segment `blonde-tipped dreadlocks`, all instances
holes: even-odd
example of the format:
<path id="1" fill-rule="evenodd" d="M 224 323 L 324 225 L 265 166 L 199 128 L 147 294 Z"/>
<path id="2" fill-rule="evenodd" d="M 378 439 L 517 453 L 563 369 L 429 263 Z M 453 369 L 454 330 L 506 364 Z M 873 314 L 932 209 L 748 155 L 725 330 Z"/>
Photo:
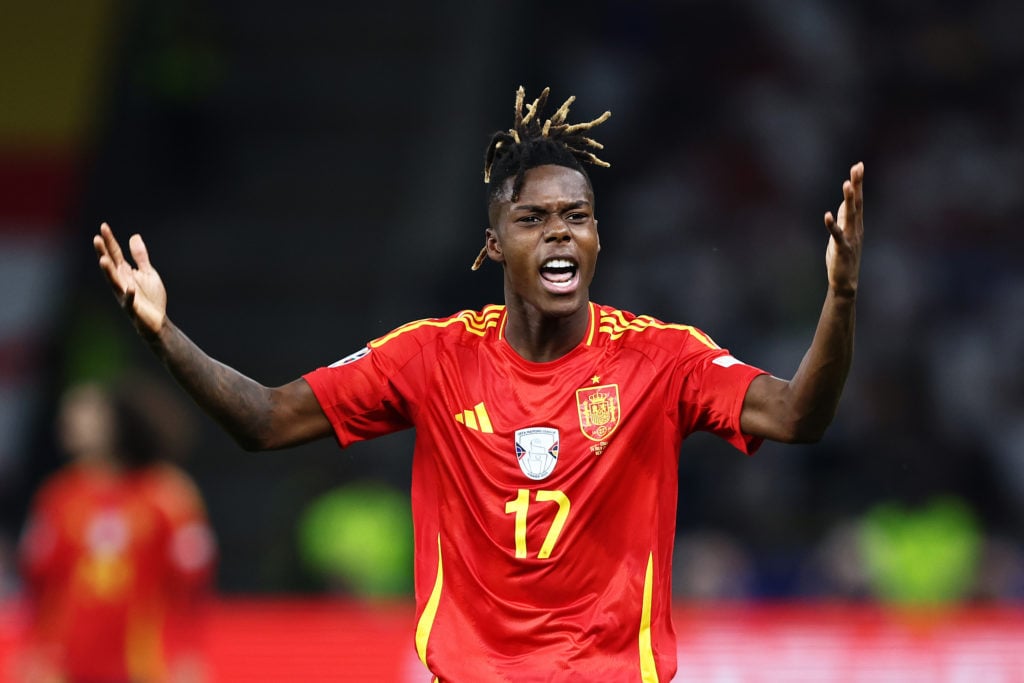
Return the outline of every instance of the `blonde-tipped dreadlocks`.
<path id="1" fill-rule="evenodd" d="M 602 150 L 603 145 L 582 133 L 601 124 L 611 116 L 609 110 L 589 122 L 572 124 L 566 122 L 570 107 L 576 96 L 570 96 L 547 120 L 542 118 L 551 88 L 544 88 L 540 96 L 531 103 L 525 101 L 525 90 L 521 85 L 516 92 L 514 125 L 508 130 L 494 133 L 486 150 L 484 169 L 484 182 L 489 186 L 488 197 L 491 202 L 500 197 L 506 179 L 514 177 L 511 198 L 516 201 L 522 188 L 526 171 L 537 166 L 549 164 L 565 166 L 581 172 L 589 181 L 583 163 L 609 168 L 610 164 L 597 157 L 591 150 Z M 472 265 L 473 270 L 479 269 L 486 258 L 486 245 Z"/>

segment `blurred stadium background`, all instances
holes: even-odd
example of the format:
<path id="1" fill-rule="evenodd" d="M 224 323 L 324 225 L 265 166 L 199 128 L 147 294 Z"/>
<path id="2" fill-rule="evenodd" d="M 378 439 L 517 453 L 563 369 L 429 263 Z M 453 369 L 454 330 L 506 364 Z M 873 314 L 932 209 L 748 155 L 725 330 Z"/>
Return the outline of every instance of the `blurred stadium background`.
<path id="1" fill-rule="evenodd" d="M 55 397 L 70 381 L 161 370 L 117 309 L 95 265 L 89 238 L 104 219 L 122 236 L 142 231 L 169 289 L 171 317 L 213 356 L 269 384 L 341 358 L 404 321 L 478 307 L 501 297 L 499 269 L 469 272 L 486 221 L 480 163 L 490 133 L 509 124 L 514 88 L 551 86 L 555 100 L 575 93 L 580 117 L 613 111 L 600 136 L 613 169 L 594 173 L 603 246 L 594 300 L 700 326 L 740 357 L 783 376 L 793 372 L 810 337 L 824 291 L 824 210 L 835 209 L 849 164 L 865 160 L 867 236 L 855 363 L 837 421 L 822 443 L 804 447 L 766 446 L 750 460 L 709 438 L 693 438 L 683 447 L 677 553 L 681 674 L 689 680 L 1024 680 L 1022 599 L 1024 592 L 1024 237 L 1013 227 L 1024 209 L 1024 5 L 1012 0 L 820 2 L 768 0 L 603 2 L 270 3 L 63 0 L 41 4 L 3 2 L 0 49 L 0 668 L 18 645 L 20 583 L 11 557 L 33 490 L 61 461 L 52 430 Z M 200 484 L 219 542 L 218 602 L 210 609 L 211 667 L 219 680 L 274 680 L 270 661 L 302 662 L 327 680 L 422 680 L 413 656 L 408 548 L 378 540 L 405 537 L 411 433 L 340 451 L 329 441 L 274 454 L 245 454 L 190 405 L 185 405 L 186 468 Z M 351 668 L 369 660 L 384 662 L 388 671 Z"/>

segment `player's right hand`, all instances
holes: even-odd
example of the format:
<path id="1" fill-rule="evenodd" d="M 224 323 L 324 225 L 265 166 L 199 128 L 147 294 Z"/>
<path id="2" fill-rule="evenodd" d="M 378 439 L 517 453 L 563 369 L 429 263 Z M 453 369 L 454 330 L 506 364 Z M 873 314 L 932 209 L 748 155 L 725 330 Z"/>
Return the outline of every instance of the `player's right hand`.
<path id="1" fill-rule="evenodd" d="M 113 289 L 115 296 L 123 309 L 127 311 L 140 332 L 156 335 L 161 331 L 166 321 L 166 290 L 159 275 L 150 262 L 147 249 L 140 235 L 134 233 L 129 240 L 129 249 L 135 266 L 127 260 L 109 225 L 104 222 L 93 239 L 93 244 L 99 260 L 99 265 Z"/>

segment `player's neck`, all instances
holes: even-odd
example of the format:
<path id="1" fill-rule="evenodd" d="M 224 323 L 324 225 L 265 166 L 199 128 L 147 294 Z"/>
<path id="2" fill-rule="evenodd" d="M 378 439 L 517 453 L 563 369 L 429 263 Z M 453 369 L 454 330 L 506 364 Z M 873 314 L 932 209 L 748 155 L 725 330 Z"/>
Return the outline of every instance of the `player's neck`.
<path id="1" fill-rule="evenodd" d="M 590 308 L 589 304 L 566 316 L 547 316 L 528 305 L 518 301 L 518 305 L 511 303 L 507 304 L 507 318 L 503 336 L 516 353 L 526 360 L 533 362 L 548 362 L 559 359 L 571 351 L 582 342 L 589 327 Z"/>

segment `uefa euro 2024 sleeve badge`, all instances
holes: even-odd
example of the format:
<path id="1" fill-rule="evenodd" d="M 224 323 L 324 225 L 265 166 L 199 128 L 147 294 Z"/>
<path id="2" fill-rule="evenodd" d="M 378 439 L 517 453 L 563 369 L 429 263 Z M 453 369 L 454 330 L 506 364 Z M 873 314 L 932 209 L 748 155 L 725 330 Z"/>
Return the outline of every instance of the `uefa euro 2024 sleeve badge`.
<path id="1" fill-rule="evenodd" d="M 606 440 L 615 430 L 619 423 L 621 415 L 621 406 L 619 396 L 619 389 L 617 384 L 612 384 L 578 389 L 576 393 L 579 421 L 582 432 L 589 439 L 596 441 Z"/>

